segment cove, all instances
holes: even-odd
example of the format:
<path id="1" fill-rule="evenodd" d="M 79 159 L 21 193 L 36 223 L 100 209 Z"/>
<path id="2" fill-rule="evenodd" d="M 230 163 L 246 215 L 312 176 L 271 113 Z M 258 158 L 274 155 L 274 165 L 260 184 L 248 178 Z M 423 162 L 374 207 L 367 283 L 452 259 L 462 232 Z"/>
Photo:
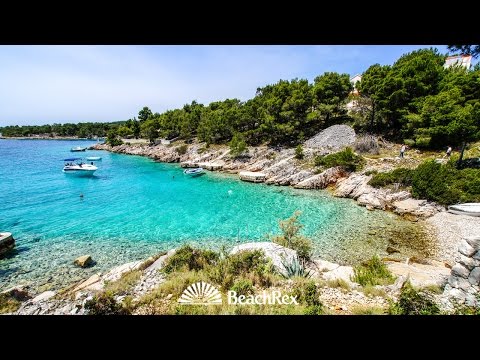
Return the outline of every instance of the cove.
<path id="1" fill-rule="evenodd" d="M 337 262 L 353 264 L 375 255 L 386 256 L 385 248 L 393 243 L 405 255 L 427 254 L 431 244 L 421 236 L 422 229 L 415 224 L 406 221 L 393 214 L 381 211 L 368 211 L 351 200 L 334 198 L 326 191 L 302 190 L 241 182 L 236 176 L 210 172 L 200 177 L 192 178 L 184 175 L 179 165 L 158 163 L 144 157 L 115 154 L 103 151 L 87 151 L 73 156 L 102 156 L 94 176 L 90 178 L 77 178 L 62 173 L 63 159 L 71 156 L 70 147 L 93 145 L 93 141 L 0 140 L 0 231 L 11 231 L 17 241 L 16 250 L 6 258 L 0 259 L 0 290 L 23 283 L 29 283 L 42 290 L 59 288 L 87 276 L 130 261 L 144 259 L 163 250 L 167 250 L 185 243 L 217 249 L 224 245 L 231 247 L 238 243 L 265 240 L 266 233 L 279 233 L 278 221 L 290 217 L 296 209 L 301 211 L 300 221 L 305 225 L 303 233 L 314 241 L 316 257 Z M 72 263 L 75 258 L 89 253 L 97 263 L 89 269 L 77 269 Z"/>

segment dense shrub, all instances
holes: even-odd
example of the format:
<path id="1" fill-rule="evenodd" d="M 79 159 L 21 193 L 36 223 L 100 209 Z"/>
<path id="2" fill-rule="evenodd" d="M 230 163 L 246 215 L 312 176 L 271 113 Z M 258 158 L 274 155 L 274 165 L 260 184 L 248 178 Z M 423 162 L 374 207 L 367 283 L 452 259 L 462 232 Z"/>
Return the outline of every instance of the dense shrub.
<path id="1" fill-rule="evenodd" d="M 174 150 L 180 155 L 182 155 L 186 154 L 186 153 L 188 149 L 188 145 L 184 144 L 179 146 Z"/>
<path id="2" fill-rule="evenodd" d="M 388 313 L 394 315 L 436 315 L 441 313 L 439 308 L 428 293 L 416 291 L 409 282 L 406 282 L 402 289 L 398 300 L 396 303 L 392 303 L 389 308 Z"/>
<path id="3" fill-rule="evenodd" d="M 170 273 L 174 271 L 183 270 L 201 270 L 206 266 L 214 263 L 219 259 L 219 254 L 213 251 L 209 250 L 195 249 L 188 245 L 184 245 L 175 252 L 175 254 L 168 258 L 167 262 L 162 270 L 166 273 Z"/>
<path id="4" fill-rule="evenodd" d="M 254 290 L 253 285 L 251 280 L 247 279 L 242 279 L 242 278 L 235 281 L 231 289 L 231 290 L 236 292 L 238 297 L 238 295 L 247 295 L 254 294 Z"/>
<path id="5" fill-rule="evenodd" d="M 465 202 L 475 202 L 480 201 L 480 169 L 456 169 L 452 162 L 443 165 L 431 160 L 425 162 L 418 166 L 414 173 L 412 184 L 412 195 L 417 198 L 432 200 L 441 204 L 447 205 Z"/>
<path id="6" fill-rule="evenodd" d="M 358 283 L 363 286 L 370 285 L 385 285 L 393 282 L 394 278 L 386 266 L 378 257 L 379 256 L 375 256 L 369 260 L 359 265 L 354 266 L 354 275 L 352 280 Z"/>
<path id="7" fill-rule="evenodd" d="M 230 154 L 234 157 L 238 157 L 241 155 L 247 150 L 247 146 L 244 135 L 239 133 L 235 133 L 232 138 L 229 144 L 230 148 Z"/>
<path id="8" fill-rule="evenodd" d="M 317 156 L 315 159 L 315 166 L 322 166 L 328 168 L 339 166 L 343 167 L 346 171 L 357 171 L 361 169 L 365 163 L 364 159 L 360 156 L 355 154 L 351 148 L 347 147 L 345 150 L 335 153 L 324 156 Z"/>
<path id="9" fill-rule="evenodd" d="M 292 295 L 295 296 L 299 304 L 303 304 L 306 305 L 305 312 L 303 312 L 307 315 L 319 315 L 324 313 L 323 306 L 319 298 L 320 294 L 318 288 L 313 280 L 302 281 L 296 282 L 294 287 L 292 291 Z"/>
<path id="10" fill-rule="evenodd" d="M 415 171 L 410 169 L 404 168 L 397 168 L 390 172 L 378 173 L 374 174 L 372 178 L 368 183 L 370 185 L 374 187 L 380 187 L 395 183 L 398 183 L 403 186 L 412 186 L 413 176 Z"/>
<path id="11" fill-rule="evenodd" d="M 296 211 L 290 218 L 280 221 L 279 225 L 282 232 L 282 234 L 271 237 L 272 242 L 276 243 L 280 245 L 297 251 L 298 256 L 302 259 L 309 260 L 311 255 L 313 247 L 312 241 L 300 234 L 303 227 L 303 225 L 299 222 L 298 218 L 302 212 Z"/>
<path id="12" fill-rule="evenodd" d="M 130 313 L 129 309 L 118 303 L 116 301 L 112 292 L 107 291 L 93 297 L 93 299 L 89 300 L 85 303 L 85 309 L 88 315 L 129 315 Z"/>

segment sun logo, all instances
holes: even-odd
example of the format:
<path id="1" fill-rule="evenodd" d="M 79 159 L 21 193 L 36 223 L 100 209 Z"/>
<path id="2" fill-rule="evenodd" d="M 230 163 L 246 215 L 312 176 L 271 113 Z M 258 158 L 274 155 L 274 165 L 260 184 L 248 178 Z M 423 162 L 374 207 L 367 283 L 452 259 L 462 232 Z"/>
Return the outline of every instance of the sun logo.
<path id="1" fill-rule="evenodd" d="M 187 287 L 184 291 L 181 296 L 178 300 L 178 303 L 186 305 L 207 305 L 222 304 L 222 300 L 221 293 L 213 286 L 202 281 L 193 284 Z"/>

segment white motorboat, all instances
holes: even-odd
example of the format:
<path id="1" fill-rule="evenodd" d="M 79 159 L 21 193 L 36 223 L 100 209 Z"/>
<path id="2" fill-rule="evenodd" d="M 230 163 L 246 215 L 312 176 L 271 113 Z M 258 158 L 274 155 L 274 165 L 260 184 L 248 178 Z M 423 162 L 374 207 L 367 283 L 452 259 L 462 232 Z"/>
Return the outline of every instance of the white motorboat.
<path id="1" fill-rule="evenodd" d="M 185 169 L 184 172 L 184 174 L 191 176 L 198 176 L 204 174 L 205 174 L 205 172 L 203 168 L 199 167 L 197 168 Z"/>
<path id="2" fill-rule="evenodd" d="M 88 161 L 101 161 L 102 157 L 95 156 L 92 156 L 84 158 Z"/>
<path id="3" fill-rule="evenodd" d="M 79 152 L 86 151 L 87 148 L 86 147 L 84 148 L 77 146 L 75 147 L 73 147 L 69 150 L 72 152 Z"/>
<path id="4" fill-rule="evenodd" d="M 452 205 L 448 207 L 448 212 L 455 214 L 461 215 L 465 215 L 474 216 L 480 217 L 480 203 L 466 203 L 462 204 Z"/>
<path id="5" fill-rule="evenodd" d="M 65 164 L 63 168 L 63 172 L 67 174 L 70 174 L 80 176 L 92 176 L 94 172 L 98 169 L 96 166 L 90 164 L 86 164 L 82 162 L 82 158 L 67 158 L 69 159 L 64 159 Z"/>

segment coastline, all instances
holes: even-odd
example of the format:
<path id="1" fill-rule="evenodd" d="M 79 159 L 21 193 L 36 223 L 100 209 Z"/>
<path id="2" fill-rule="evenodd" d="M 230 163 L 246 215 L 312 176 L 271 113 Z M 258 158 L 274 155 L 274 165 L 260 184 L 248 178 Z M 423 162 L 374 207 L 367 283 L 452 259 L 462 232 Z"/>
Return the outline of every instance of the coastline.
<path id="1" fill-rule="evenodd" d="M 247 156 L 235 159 L 229 157 L 229 147 L 218 145 L 205 148 L 204 144 L 196 142 L 187 145 L 186 153 L 180 154 L 177 149 L 184 144 L 179 142 L 170 145 L 126 144 L 113 147 L 106 144 L 95 144 L 92 149 L 109 151 L 122 154 L 144 156 L 159 162 L 178 163 L 183 167 L 201 166 L 206 170 L 238 175 L 243 171 L 265 174 L 265 180 L 255 182 L 279 186 L 288 186 L 310 190 L 325 189 L 336 197 L 350 198 L 370 210 L 379 210 L 391 212 L 422 226 L 437 243 L 433 258 L 453 266 L 455 253 L 461 238 L 465 236 L 476 236 L 475 228 L 480 228 L 480 218 L 448 213 L 444 207 L 429 201 L 413 199 L 408 191 L 394 191 L 387 189 L 376 189 L 367 184 L 371 176 L 364 173 L 379 166 L 395 164 L 399 160 L 387 158 L 369 162 L 362 172 L 347 173 L 339 168 L 331 168 L 319 173 L 307 165 L 319 150 L 314 148 L 304 148 L 305 157 L 303 161 L 295 158 L 293 149 L 274 149 L 266 146 L 250 147 Z"/>

